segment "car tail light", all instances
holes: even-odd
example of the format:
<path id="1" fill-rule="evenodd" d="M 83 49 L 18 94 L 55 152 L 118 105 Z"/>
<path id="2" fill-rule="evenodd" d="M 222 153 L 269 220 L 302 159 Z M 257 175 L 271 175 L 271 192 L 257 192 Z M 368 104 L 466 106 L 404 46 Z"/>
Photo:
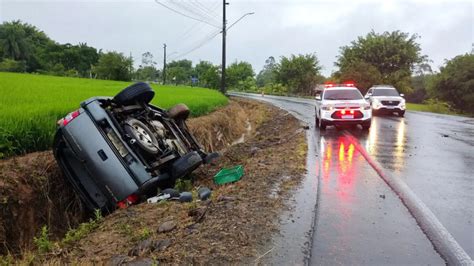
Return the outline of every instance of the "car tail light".
<path id="1" fill-rule="evenodd" d="M 354 110 L 342 110 L 339 112 L 343 115 L 345 115 L 347 113 L 354 114 L 355 113 Z"/>
<path id="2" fill-rule="evenodd" d="M 139 201 L 139 197 L 135 194 L 131 194 L 125 199 L 117 203 L 117 207 L 121 209 L 123 209 L 129 207 L 129 206 L 134 204 L 138 202 Z"/>
<path id="3" fill-rule="evenodd" d="M 65 117 L 58 121 L 58 124 L 61 125 L 65 126 L 71 122 L 73 120 L 80 115 L 79 109 L 75 111 L 70 113 Z"/>

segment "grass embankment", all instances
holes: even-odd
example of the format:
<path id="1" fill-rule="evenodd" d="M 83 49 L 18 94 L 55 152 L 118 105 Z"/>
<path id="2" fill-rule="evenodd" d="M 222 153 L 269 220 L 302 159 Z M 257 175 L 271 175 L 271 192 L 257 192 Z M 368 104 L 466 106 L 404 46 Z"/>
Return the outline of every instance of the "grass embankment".
<path id="1" fill-rule="evenodd" d="M 410 103 L 406 103 L 407 110 L 412 111 L 416 111 L 427 112 L 443 114 L 454 115 L 462 115 L 457 112 L 453 111 L 450 109 L 442 105 L 438 104 L 422 104 Z"/>
<path id="2" fill-rule="evenodd" d="M 113 96 L 121 90 L 131 84 L 131 82 L 125 82 L 49 76 L 29 74 L 5 73 L 0 73 L 0 159 L 15 154 L 22 154 L 28 152 L 48 149 L 51 145 L 56 126 L 56 121 L 70 112 L 78 108 L 81 101 L 94 96 Z M 216 91 L 202 88 L 193 88 L 185 86 L 172 86 L 152 85 L 156 93 L 152 103 L 164 108 L 168 108 L 178 103 L 184 103 L 190 107 L 193 116 L 200 116 L 228 103 L 227 97 Z"/>

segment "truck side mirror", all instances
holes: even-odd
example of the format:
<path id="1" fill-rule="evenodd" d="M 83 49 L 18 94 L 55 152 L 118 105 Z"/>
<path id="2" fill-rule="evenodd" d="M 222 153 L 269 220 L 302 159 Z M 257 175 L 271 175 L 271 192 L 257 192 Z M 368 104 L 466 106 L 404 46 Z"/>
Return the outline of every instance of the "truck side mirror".
<path id="1" fill-rule="evenodd" d="M 319 94 L 315 96 L 315 100 L 320 101 L 321 101 L 321 95 Z"/>
<path id="2" fill-rule="evenodd" d="M 400 94 L 401 98 L 402 97 L 406 96 L 404 94 Z"/>

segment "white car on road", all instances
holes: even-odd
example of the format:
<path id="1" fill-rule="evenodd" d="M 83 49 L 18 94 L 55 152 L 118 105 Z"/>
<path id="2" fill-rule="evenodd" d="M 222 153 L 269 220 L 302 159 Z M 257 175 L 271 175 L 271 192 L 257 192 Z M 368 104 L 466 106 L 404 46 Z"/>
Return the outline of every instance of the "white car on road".
<path id="1" fill-rule="evenodd" d="M 352 84 L 346 83 L 348 84 L 326 84 L 324 90 L 316 96 L 316 104 L 315 108 L 316 116 L 316 126 L 323 130 L 329 125 L 341 126 L 346 125 L 356 125 L 360 124 L 364 130 L 370 129 L 371 124 L 372 112 L 370 104 L 366 101 L 358 89 Z"/>
<path id="2" fill-rule="evenodd" d="M 405 95 L 399 93 L 396 88 L 390 85 L 375 85 L 370 88 L 365 96 L 366 99 L 370 102 L 374 115 L 383 112 L 388 113 L 392 113 L 396 112 L 400 117 L 403 117 L 405 113 L 405 99 L 402 97 Z"/>

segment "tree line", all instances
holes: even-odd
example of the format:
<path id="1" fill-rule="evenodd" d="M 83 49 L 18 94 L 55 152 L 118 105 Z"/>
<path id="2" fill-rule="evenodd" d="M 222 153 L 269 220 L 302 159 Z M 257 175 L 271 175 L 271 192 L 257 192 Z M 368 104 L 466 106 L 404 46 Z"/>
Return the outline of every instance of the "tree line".
<path id="1" fill-rule="evenodd" d="M 346 46 L 341 47 L 335 63 L 338 69 L 326 78 L 321 73 L 322 68 L 316 54 L 298 54 L 276 58 L 272 56 L 268 57 L 262 70 L 257 75 L 249 62 L 235 61 L 227 67 L 227 88 L 231 90 L 261 92 L 284 95 L 311 95 L 316 85 L 326 82 L 336 82 L 353 81 L 363 93 L 374 84 L 392 84 L 412 102 L 437 101 L 445 102 L 453 107 L 474 114 L 474 56 L 472 52 L 457 56 L 445 62 L 438 73 L 433 72 L 428 57 L 422 54 L 420 45 L 417 41 L 419 36 L 399 31 L 377 33 L 372 31 L 364 36 L 359 37 Z M 13 21 L 0 24 L 0 71 L 24 72 L 77 77 L 119 80 L 141 80 L 161 83 L 163 79 L 162 70 L 158 68 L 153 56 L 149 51 L 141 54 L 141 63 L 137 69 L 133 67 L 134 59 L 121 53 L 113 51 L 104 52 L 84 43 L 73 44 L 60 44 L 50 39 L 45 33 L 34 26 L 20 21 Z M 194 65 L 192 61 L 185 59 L 172 61 L 166 66 L 167 83 L 199 86 L 216 89 L 220 86 L 220 66 L 207 61 L 201 61 Z"/>

